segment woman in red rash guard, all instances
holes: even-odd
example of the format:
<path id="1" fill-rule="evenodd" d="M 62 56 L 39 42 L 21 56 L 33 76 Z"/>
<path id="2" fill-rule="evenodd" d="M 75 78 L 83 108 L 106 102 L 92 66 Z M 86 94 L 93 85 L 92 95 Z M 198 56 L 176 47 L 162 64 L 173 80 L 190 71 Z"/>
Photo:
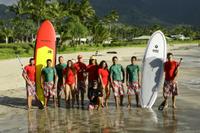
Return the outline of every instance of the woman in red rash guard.
<path id="1" fill-rule="evenodd" d="M 104 61 L 101 61 L 99 66 L 98 73 L 100 82 L 100 86 L 103 93 L 104 93 L 105 99 L 105 106 L 108 107 L 108 103 L 107 102 L 110 95 L 109 80 L 109 75 L 108 66 L 106 62 L 107 61 L 102 60 Z"/>
<path id="2" fill-rule="evenodd" d="M 67 66 L 63 71 L 63 81 L 64 85 L 63 85 L 65 89 L 65 95 L 66 105 L 68 104 L 70 107 L 70 99 L 72 99 L 72 107 L 74 107 L 75 99 L 75 90 L 77 83 L 77 74 L 72 61 L 70 60 L 67 61 Z"/>

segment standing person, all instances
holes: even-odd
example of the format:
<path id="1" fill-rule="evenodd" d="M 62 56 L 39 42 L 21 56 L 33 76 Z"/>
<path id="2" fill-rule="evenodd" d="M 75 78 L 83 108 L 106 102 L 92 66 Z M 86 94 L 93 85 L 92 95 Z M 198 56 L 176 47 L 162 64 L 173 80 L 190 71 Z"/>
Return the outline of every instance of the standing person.
<path id="1" fill-rule="evenodd" d="M 59 56 L 58 61 L 59 61 L 59 65 L 58 63 L 55 68 L 56 68 L 56 70 L 58 77 L 57 92 L 58 103 L 58 107 L 60 107 L 60 101 L 61 97 L 60 94 L 62 90 L 63 86 L 63 71 L 66 67 L 67 66 L 64 62 L 64 60 L 63 56 Z"/>
<path id="2" fill-rule="evenodd" d="M 140 69 L 138 64 L 137 66 L 136 60 L 137 62 L 137 58 L 136 56 L 132 56 L 131 59 L 131 64 L 126 67 L 126 79 L 127 85 L 128 91 L 127 89 L 128 99 L 128 108 L 132 107 L 131 106 L 131 96 L 134 95 L 136 96 L 136 104 L 138 108 L 139 106 L 139 96 L 140 80 Z"/>
<path id="3" fill-rule="evenodd" d="M 94 80 L 98 81 L 98 66 L 97 61 L 95 57 L 96 56 L 91 56 L 89 61 L 89 65 L 88 65 L 86 70 L 88 73 L 88 95 L 90 90 L 90 89 L 92 86 Z"/>
<path id="4" fill-rule="evenodd" d="M 77 76 L 76 71 L 73 64 L 72 60 L 68 60 L 67 62 L 67 66 L 63 71 L 63 81 L 64 85 L 63 85 L 65 89 L 65 95 L 66 105 L 68 104 L 70 107 L 70 101 L 72 98 L 72 107 L 74 107 L 75 97 L 75 90 L 77 83 Z"/>
<path id="5" fill-rule="evenodd" d="M 164 64 L 165 80 L 164 82 L 163 93 L 164 100 L 160 106 L 164 105 L 163 106 L 163 108 L 161 107 L 162 109 L 161 110 L 168 107 L 168 97 L 172 95 L 172 107 L 175 108 L 176 108 L 176 97 L 174 97 L 178 95 L 178 91 L 177 82 L 176 80 L 178 71 L 179 64 L 174 60 L 173 59 L 173 55 L 172 53 L 168 53 L 167 56 L 167 60 Z"/>
<path id="6" fill-rule="evenodd" d="M 76 70 L 77 74 L 77 89 L 76 98 L 78 106 L 79 106 L 79 93 L 81 93 L 81 104 L 83 108 L 84 104 L 84 95 L 86 91 L 86 78 L 85 74 L 87 66 L 83 63 L 83 56 L 81 55 L 79 55 L 77 56 L 78 62 L 75 63 L 74 66 Z"/>
<path id="7" fill-rule="evenodd" d="M 123 68 L 121 64 L 118 64 L 118 60 L 117 56 L 115 56 L 112 58 L 113 64 L 110 68 L 110 78 L 111 86 L 113 90 L 115 99 L 116 107 L 118 108 L 119 106 L 119 102 L 121 106 L 123 106 L 123 102 L 124 88 L 123 84 L 124 82 L 125 73 Z"/>
<path id="8" fill-rule="evenodd" d="M 30 58 L 29 63 L 30 64 L 26 66 L 25 65 L 24 70 L 22 74 L 23 77 L 26 82 L 26 86 L 27 100 L 28 109 L 31 109 L 32 105 L 32 101 L 34 97 L 35 95 L 36 97 L 35 84 L 35 69 L 34 58 Z"/>
<path id="9" fill-rule="evenodd" d="M 107 108 L 108 106 L 108 99 L 110 95 L 109 79 L 109 74 L 107 62 L 103 60 L 102 62 L 101 60 L 98 71 L 100 82 L 100 84 L 102 92 L 106 92 L 104 93 L 105 99 L 105 104 Z M 104 107 L 104 104 L 103 105 Z"/>
<path id="10" fill-rule="evenodd" d="M 56 107 L 56 101 L 55 97 L 56 93 L 57 81 L 57 77 L 58 79 L 56 71 L 54 67 L 52 67 L 52 61 L 51 59 L 47 59 L 47 65 L 46 67 L 42 69 L 41 78 L 41 85 L 44 90 L 44 96 L 45 98 L 44 107 L 47 107 L 48 102 L 51 96 L 53 98 L 53 102 L 55 107 Z M 54 80 L 55 78 L 55 82 Z"/>

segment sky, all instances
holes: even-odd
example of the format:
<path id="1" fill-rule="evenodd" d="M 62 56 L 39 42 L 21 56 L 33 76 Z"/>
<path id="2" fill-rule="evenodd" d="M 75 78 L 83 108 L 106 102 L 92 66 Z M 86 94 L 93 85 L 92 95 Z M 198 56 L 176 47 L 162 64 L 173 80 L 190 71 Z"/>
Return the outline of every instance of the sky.
<path id="1" fill-rule="evenodd" d="M 0 0 L 0 4 L 11 5 L 15 3 L 16 3 L 17 0 Z"/>

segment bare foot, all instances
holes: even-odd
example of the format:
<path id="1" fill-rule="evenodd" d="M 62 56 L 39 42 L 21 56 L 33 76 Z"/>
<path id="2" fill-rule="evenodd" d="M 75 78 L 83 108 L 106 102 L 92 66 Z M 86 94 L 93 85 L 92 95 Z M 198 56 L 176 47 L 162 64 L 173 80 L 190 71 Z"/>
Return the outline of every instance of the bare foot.
<path id="1" fill-rule="evenodd" d="M 168 104 L 164 105 L 163 109 L 164 109 L 168 108 Z"/>
<path id="2" fill-rule="evenodd" d="M 105 102 L 105 107 L 108 108 L 108 104 L 109 103 Z"/>
<path id="3" fill-rule="evenodd" d="M 129 109 L 131 109 L 131 105 L 129 103 L 127 107 Z"/>
<path id="4" fill-rule="evenodd" d="M 175 109 L 177 108 L 176 105 L 173 105 L 172 108 Z"/>

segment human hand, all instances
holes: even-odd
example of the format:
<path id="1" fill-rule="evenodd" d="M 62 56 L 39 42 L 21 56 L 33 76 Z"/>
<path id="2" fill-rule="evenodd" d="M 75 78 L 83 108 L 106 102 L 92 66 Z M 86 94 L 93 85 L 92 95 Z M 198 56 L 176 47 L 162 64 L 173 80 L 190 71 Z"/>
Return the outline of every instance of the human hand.
<path id="1" fill-rule="evenodd" d="M 127 80 L 126 85 L 129 86 L 129 82 Z"/>
<path id="2" fill-rule="evenodd" d="M 141 84 L 139 82 L 138 84 L 138 88 L 141 88 Z"/>
<path id="3" fill-rule="evenodd" d="M 54 84 L 53 89 L 57 89 L 57 84 Z"/>

